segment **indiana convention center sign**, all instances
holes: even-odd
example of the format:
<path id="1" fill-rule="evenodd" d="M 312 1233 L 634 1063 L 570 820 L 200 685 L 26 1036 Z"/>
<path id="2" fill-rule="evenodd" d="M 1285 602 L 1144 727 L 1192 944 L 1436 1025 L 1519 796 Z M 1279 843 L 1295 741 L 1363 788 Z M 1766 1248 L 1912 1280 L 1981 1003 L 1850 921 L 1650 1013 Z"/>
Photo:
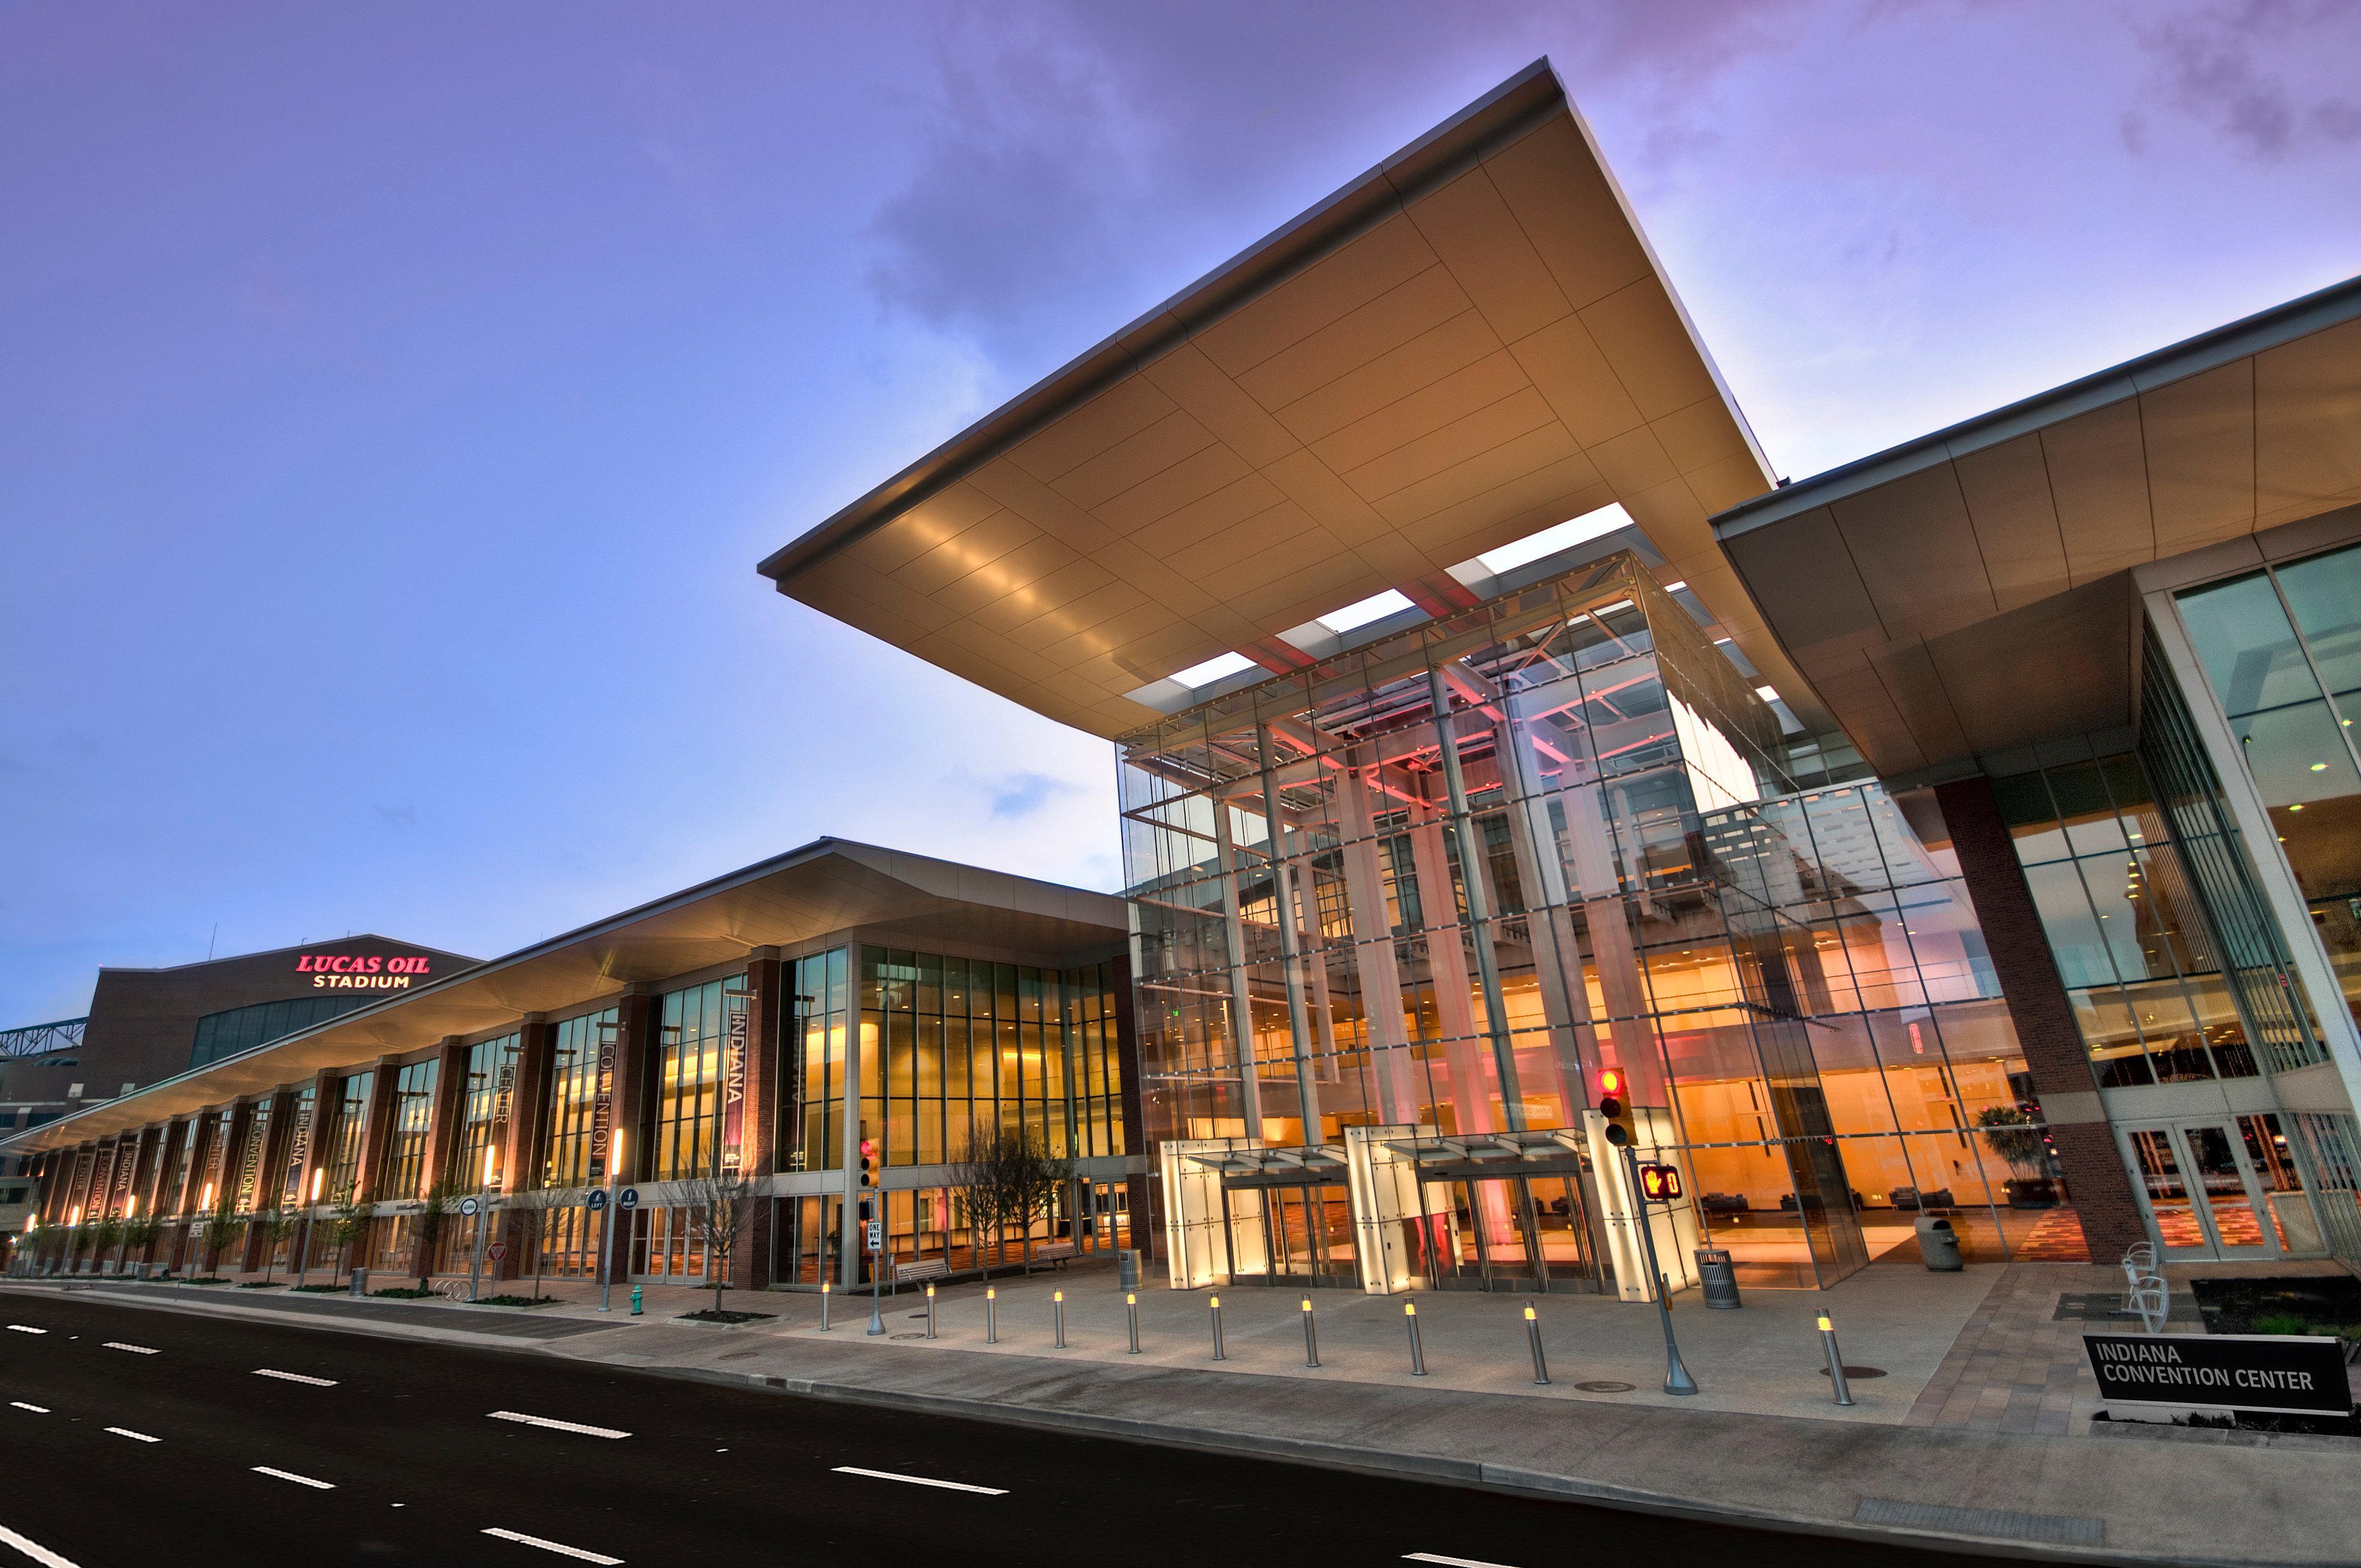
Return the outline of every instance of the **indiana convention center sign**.
<path id="1" fill-rule="evenodd" d="M 2193 1334 L 2148 1335 L 2085 1334 L 2086 1352 L 2103 1399 L 2110 1403 L 2207 1407 L 2266 1412 L 2347 1416 L 2354 1408 L 2340 1340 L 2333 1337 Z"/>

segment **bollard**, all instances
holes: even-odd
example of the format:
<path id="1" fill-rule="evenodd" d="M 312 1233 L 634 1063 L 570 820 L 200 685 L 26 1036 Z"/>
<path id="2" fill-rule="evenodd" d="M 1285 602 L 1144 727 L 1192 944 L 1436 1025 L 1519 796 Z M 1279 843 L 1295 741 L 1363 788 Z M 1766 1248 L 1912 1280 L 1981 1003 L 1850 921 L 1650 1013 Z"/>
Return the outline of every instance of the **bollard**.
<path id="1" fill-rule="evenodd" d="M 1129 1335 L 1129 1354 L 1141 1354 L 1136 1292 L 1127 1292 L 1126 1299 Z"/>
<path id="2" fill-rule="evenodd" d="M 926 1287 L 927 1305 L 927 1320 L 926 1337 L 930 1340 L 937 1338 L 936 1332 L 935 1309 L 936 1303 L 936 1286 L 930 1282 Z"/>
<path id="3" fill-rule="evenodd" d="M 988 1287 L 986 1294 L 987 1343 L 996 1343 L 996 1288 Z"/>
<path id="4" fill-rule="evenodd" d="M 1055 1327 L 1054 1348 L 1067 1348 L 1063 1322 L 1063 1293 L 1061 1288 L 1053 1292 L 1053 1320 Z"/>
<path id="5" fill-rule="evenodd" d="M 822 1310 L 820 1332 L 829 1332 L 829 1307 L 831 1296 L 831 1284 L 825 1279 L 821 1281 Z"/>
<path id="6" fill-rule="evenodd" d="M 1832 1390 L 1832 1402 L 1838 1406 L 1853 1406 L 1857 1403 L 1850 1395 L 1838 1343 L 1830 1318 L 1822 1313 L 1817 1321 L 1823 1340 Z"/>
<path id="7" fill-rule="evenodd" d="M 1306 1345 L 1306 1367 L 1318 1367 L 1321 1364 L 1318 1358 L 1315 1323 L 1312 1301 L 1309 1297 L 1304 1297 L 1301 1304 Z"/>
<path id="8" fill-rule="evenodd" d="M 630 1311 L 631 1315 L 642 1315 L 642 1287 L 635 1285 L 631 1288 Z"/>
<path id="9" fill-rule="evenodd" d="M 1536 1310 L 1529 1302 L 1524 1308 L 1523 1314 L 1529 1332 L 1530 1346 L 1534 1368 L 1534 1385 L 1550 1385 L 1542 1338 Z"/>
<path id="10" fill-rule="evenodd" d="M 1408 1327 L 1412 1376 L 1427 1376 L 1423 1365 L 1422 1348 L 1415 1302 L 1405 1302 L 1405 1321 Z"/>
<path id="11" fill-rule="evenodd" d="M 1213 1360 L 1219 1361 L 1225 1359 L 1223 1339 L 1221 1303 L 1217 1294 L 1210 1298 L 1211 1317 L 1213 1352 Z"/>

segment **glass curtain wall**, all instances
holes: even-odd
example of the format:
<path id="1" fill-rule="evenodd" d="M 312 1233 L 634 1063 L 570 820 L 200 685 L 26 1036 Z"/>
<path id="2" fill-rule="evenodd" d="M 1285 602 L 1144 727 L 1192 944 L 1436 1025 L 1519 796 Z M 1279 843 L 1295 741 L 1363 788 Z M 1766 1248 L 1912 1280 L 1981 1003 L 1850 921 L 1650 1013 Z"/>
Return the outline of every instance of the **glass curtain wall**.
<path id="1" fill-rule="evenodd" d="M 2100 1083 L 2110 1089 L 2254 1076 L 2257 1065 L 2180 856 L 2137 756 L 2123 754 L 2052 764 L 1992 783 Z"/>
<path id="2" fill-rule="evenodd" d="M 466 1058 L 458 1134 L 450 1178 L 465 1188 L 500 1190 L 504 1174 L 500 1167 L 511 1107 L 515 1075 L 522 1047 L 522 1034 L 513 1033 L 469 1047 Z"/>
<path id="3" fill-rule="evenodd" d="M 557 1189 L 583 1187 L 589 1181 L 590 1147 L 598 1090 L 598 1045 L 603 1034 L 620 1024 L 617 1008 L 563 1020 L 553 1029 L 549 1102 L 540 1186 Z M 540 1212 L 540 1243 L 544 1271 L 558 1277 L 584 1277 L 595 1273 L 598 1228 L 589 1211 L 577 1203 Z"/>
<path id="4" fill-rule="evenodd" d="M 363 1136 L 373 1080 L 372 1072 L 358 1072 L 336 1080 L 336 1091 L 322 1136 L 323 1162 L 329 1174 L 324 1185 L 324 1197 L 330 1201 L 342 1201 L 356 1191 L 358 1179 Z"/>
<path id="5" fill-rule="evenodd" d="M 2007 1102 L 2015 1047 L 1963 897 L 1882 791 L 1836 790 L 1741 819 L 1739 809 L 1795 793 L 1777 716 L 1627 554 L 1217 700 L 1124 739 L 1120 774 L 1126 878 L 1135 909 L 1143 1102 L 1151 1138 L 1248 1138 L 1268 1146 L 1334 1145 L 1350 1124 L 1412 1124 L 1466 1139 L 1577 1124 L 1601 1068 L 1620 1069 L 1637 1104 L 1671 1110 L 1691 1148 L 1744 1147 L 1704 1165 L 1721 1207 L 1714 1237 L 1745 1229 L 1753 1277 L 1766 1283 L 1828 1282 L 1869 1255 L 1851 1194 L 1986 1201 L 1982 1155 L 1962 1124 L 1979 1109 L 1955 1062 L 1990 1063 L 1982 1102 Z M 1877 1062 L 1944 1062 L 1900 1113 Z M 1831 1067 L 1862 1071 L 1863 1092 L 1838 1109 L 1822 1080 Z M 1856 1135 L 1888 1150 L 1850 1171 Z M 1724 865 L 1718 838 L 1752 869 Z"/>
<path id="6" fill-rule="evenodd" d="M 423 1196 L 427 1185 L 425 1155 L 433 1116 L 439 1064 L 435 1058 L 428 1058 L 396 1069 L 389 1137 L 378 1198 L 381 1201 L 408 1200 Z"/>
<path id="7" fill-rule="evenodd" d="M 716 981 L 663 994 L 658 1004 L 657 1091 L 652 1167 L 655 1179 L 669 1180 L 711 1174 L 717 1168 L 719 1093 L 726 1025 L 723 981 Z"/>
<path id="8" fill-rule="evenodd" d="M 785 1034 L 778 1081 L 791 1097 L 783 1101 L 777 1141 L 782 1169 L 834 1169 L 842 1168 L 848 982 L 845 949 L 840 948 L 794 960 L 784 968 L 787 994 L 781 1018 Z"/>

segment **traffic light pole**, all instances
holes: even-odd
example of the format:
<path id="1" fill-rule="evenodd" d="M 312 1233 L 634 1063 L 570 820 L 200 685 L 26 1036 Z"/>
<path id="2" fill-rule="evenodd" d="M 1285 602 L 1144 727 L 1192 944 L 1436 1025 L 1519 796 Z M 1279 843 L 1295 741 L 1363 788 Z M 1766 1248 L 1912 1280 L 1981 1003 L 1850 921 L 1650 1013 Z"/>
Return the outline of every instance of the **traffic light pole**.
<path id="1" fill-rule="evenodd" d="M 1696 1395 L 1700 1390 L 1684 1365 L 1678 1350 L 1669 1309 L 1668 1282 L 1661 1268 L 1654 1245 L 1646 1196 L 1641 1183 L 1636 1150 L 1628 1141 L 1621 1146 L 1629 1182 L 1650 1273 L 1653 1278 L 1666 1349 L 1668 1367 L 1663 1391 L 1672 1395 Z"/>

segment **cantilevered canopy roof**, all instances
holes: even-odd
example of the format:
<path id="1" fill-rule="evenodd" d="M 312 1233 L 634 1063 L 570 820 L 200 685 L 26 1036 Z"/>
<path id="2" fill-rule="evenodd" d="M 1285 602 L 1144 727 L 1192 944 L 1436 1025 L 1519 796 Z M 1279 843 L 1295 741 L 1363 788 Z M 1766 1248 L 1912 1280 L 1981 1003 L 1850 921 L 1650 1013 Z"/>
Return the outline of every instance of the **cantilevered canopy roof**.
<path id="1" fill-rule="evenodd" d="M 1770 487 L 1765 465 L 1561 84 L 1543 60 L 762 563 L 781 591 L 1046 715 L 1100 735 L 1117 736 L 1159 716 L 1126 695 L 1229 650 L 1281 670 L 1306 662 L 1275 642 L 1279 633 L 1392 587 L 1431 611 L 1470 601 L 1450 568 L 1550 526 L 1619 501 L 1757 666 L 1807 717 L 1817 711 L 1713 543 L 1708 516 Z"/>
<path id="2" fill-rule="evenodd" d="M 629 986 L 743 959 L 757 948 L 787 946 L 861 927 L 922 948 L 935 942 L 1010 955 L 1011 961 L 1088 961 L 1119 949 L 1128 937 L 1126 906 L 1115 897 L 845 840 L 825 839 L 291 1036 L 0 1142 L 0 1148 L 17 1154 L 75 1145 L 310 1078 L 317 1072 L 425 1048 L 445 1038 L 504 1027 L 528 1013 L 553 1011 L 622 992 Z"/>
<path id="3" fill-rule="evenodd" d="M 1889 777 L 1932 770 L 2049 737 L 2130 724 L 2140 625 L 2131 568 L 2361 502 L 2361 279 L 2356 279 L 2159 352 L 1728 510 L 1712 520 L 1718 538 L 1781 641 L 1866 757 Z"/>

